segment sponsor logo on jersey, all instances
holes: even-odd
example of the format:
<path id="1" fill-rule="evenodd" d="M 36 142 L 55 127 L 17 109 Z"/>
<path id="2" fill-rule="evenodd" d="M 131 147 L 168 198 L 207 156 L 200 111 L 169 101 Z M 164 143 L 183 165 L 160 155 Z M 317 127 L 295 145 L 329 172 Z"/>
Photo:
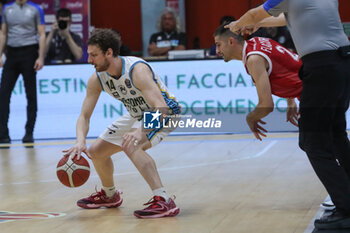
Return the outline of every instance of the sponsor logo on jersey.
<path id="1" fill-rule="evenodd" d="M 143 97 L 139 96 L 141 97 L 131 98 L 123 98 L 119 101 L 122 101 L 125 106 L 129 106 L 133 107 L 142 105 L 146 104 L 146 103 Z"/>
<path id="2" fill-rule="evenodd" d="M 116 131 L 110 128 L 107 129 L 109 130 L 108 134 L 110 134 L 110 135 L 115 133 Z"/>
<path id="3" fill-rule="evenodd" d="M 131 88 L 132 87 L 131 82 L 129 79 L 125 79 L 125 85 L 129 88 Z"/>
<path id="4" fill-rule="evenodd" d="M 127 91 L 124 85 L 122 85 L 118 86 L 119 89 L 123 95 L 126 95 L 127 93 Z"/>
<path id="5" fill-rule="evenodd" d="M 115 90 L 112 94 L 115 98 L 119 98 L 120 96 L 118 92 L 116 91 Z"/>

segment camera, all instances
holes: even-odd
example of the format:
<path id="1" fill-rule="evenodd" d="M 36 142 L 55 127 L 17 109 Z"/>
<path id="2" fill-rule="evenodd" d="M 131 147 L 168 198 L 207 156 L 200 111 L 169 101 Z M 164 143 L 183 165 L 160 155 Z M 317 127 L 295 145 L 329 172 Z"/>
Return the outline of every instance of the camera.
<path id="1" fill-rule="evenodd" d="M 63 30 L 67 28 L 67 21 L 63 20 L 59 20 L 58 23 L 58 25 L 59 29 Z"/>

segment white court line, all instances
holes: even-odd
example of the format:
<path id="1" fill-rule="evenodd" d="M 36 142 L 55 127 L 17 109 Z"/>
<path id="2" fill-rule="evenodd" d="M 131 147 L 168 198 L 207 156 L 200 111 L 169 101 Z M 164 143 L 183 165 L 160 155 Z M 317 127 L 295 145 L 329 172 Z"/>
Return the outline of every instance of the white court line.
<path id="1" fill-rule="evenodd" d="M 182 169 L 200 167 L 202 167 L 214 165 L 231 163 L 233 162 L 257 158 L 261 156 L 265 153 L 273 146 L 278 142 L 277 140 L 273 140 L 261 151 L 259 153 L 244 157 L 228 160 L 224 160 L 205 163 L 201 163 L 192 165 L 180 166 L 164 168 L 159 168 L 158 171 L 168 171 Z M 30 181 L 22 182 L 18 182 L 10 183 L 0 184 L 0 186 L 9 185 L 19 185 L 37 183 L 43 183 L 56 182 L 59 180 L 55 179 L 52 179 L 48 180 Z M 137 171 L 132 171 L 134 172 L 129 172 L 117 173 L 113 174 L 119 176 L 128 175 L 139 174 L 139 172 Z M 99 176 L 96 176 L 98 175 L 90 177 L 91 178 L 96 178 Z"/>

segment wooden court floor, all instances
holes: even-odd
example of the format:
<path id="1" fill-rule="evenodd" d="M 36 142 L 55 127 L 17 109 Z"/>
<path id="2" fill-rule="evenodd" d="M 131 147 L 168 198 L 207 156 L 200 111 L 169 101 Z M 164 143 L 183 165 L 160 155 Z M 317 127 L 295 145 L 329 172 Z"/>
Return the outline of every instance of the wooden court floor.
<path id="1" fill-rule="evenodd" d="M 163 182 L 169 194 L 176 195 L 176 202 L 181 211 L 178 217 L 147 220 L 141 220 L 133 217 L 133 211 L 142 208 L 142 204 L 148 201 L 152 194 L 148 187 L 133 165 L 122 152 L 112 157 L 115 164 L 115 177 L 117 188 L 123 191 L 124 204 L 117 209 L 84 210 L 76 206 L 76 200 L 91 194 L 96 187 L 101 188 L 100 183 L 94 168 L 87 183 L 78 188 L 67 188 L 60 184 L 56 177 L 55 168 L 62 155 L 61 151 L 71 146 L 75 141 L 47 141 L 37 142 L 33 148 L 26 148 L 21 144 L 14 143 L 8 148 L 1 148 L 0 153 L 0 217 L 8 212 L 25 213 L 60 213 L 65 216 L 50 218 L 41 218 L 26 220 L 6 221 L 0 220 L 0 233 L 32 232 L 37 233 L 73 233 L 77 232 L 92 233 L 114 232 L 127 233 L 141 232 L 164 233 L 176 232 L 191 233 L 304 233 L 319 208 L 319 204 L 324 200 L 327 194 L 311 168 L 306 156 L 297 146 L 297 134 L 271 134 L 261 142 L 253 139 L 251 135 L 183 136 L 171 136 L 149 152 L 156 161 Z"/>

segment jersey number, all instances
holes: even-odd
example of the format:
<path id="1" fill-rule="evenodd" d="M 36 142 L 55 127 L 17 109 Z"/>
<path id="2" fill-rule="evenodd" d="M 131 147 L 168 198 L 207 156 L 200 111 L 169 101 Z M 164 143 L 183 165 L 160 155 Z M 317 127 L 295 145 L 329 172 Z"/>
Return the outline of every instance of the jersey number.
<path id="1" fill-rule="evenodd" d="M 277 50 L 283 54 L 286 52 L 288 54 L 296 61 L 299 61 L 299 57 L 298 55 L 293 53 L 287 49 L 281 46 L 277 45 L 276 48 Z"/>

